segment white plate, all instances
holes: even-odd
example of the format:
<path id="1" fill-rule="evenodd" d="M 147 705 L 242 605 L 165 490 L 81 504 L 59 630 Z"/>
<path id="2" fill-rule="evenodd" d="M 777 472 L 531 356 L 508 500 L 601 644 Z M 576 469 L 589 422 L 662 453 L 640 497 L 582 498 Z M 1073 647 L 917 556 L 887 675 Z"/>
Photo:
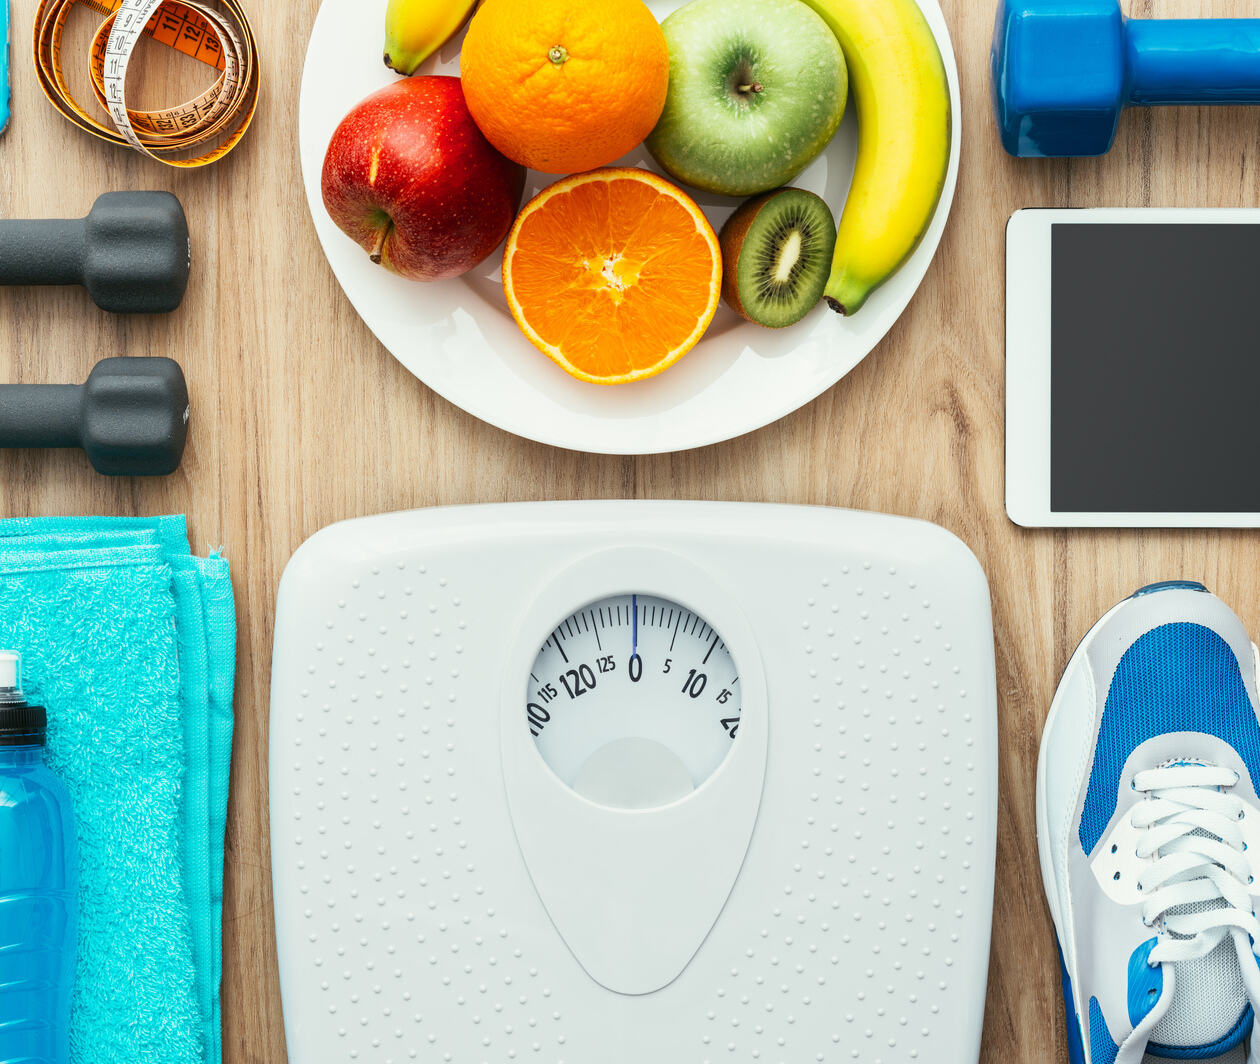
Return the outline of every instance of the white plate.
<path id="1" fill-rule="evenodd" d="M 424 284 L 403 280 L 372 264 L 366 254 L 334 225 L 323 207 L 319 181 L 326 147 L 340 119 L 361 99 L 398 78 L 381 63 L 386 0 L 324 0 L 312 31 L 301 87 L 299 126 L 303 175 L 316 230 L 338 281 L 370 329 L 402 364 L 437 393 L 479 418 L 520 436 L 565 448 L 609 454 L 663 453 L 713 444 L 765 426 L 813 400 L 856 366 L 887 333 L 918 289 L 938 245 L 954 196 L 961 140 L 961 109 L 957 68 L 945 21 L 936 0 L 919 0 L 942 52 L 950 85 L 953 119 L 951 160 L 937 213 L 916 253 L 851 320 L 820 306 L 795 327 L 775 332 L 744 322 L 723 305 L 704 339 L 672 369 L 650 380 L 612 388 L 575 381 L 539 352 L 519 333 L 502 296 L 499 252 L 462 279 Z M 856 155 L 857 121 L 851 107 L 834 142 L 793 183 L 822 195 L 838 217 L 846 196 Z M 717 229 L 740 201 L 701 193 L 696 197 Z M 429 63 L 424 72 L 458 74 L 458 38 Z M 644 149 L 639 149 L 621 161 L 661 172 Z M 526 192 L 527 198 L 558 178 L 530 172 Z M 673 0 L 648 0 L 660 19 L 681 5 Z"/>

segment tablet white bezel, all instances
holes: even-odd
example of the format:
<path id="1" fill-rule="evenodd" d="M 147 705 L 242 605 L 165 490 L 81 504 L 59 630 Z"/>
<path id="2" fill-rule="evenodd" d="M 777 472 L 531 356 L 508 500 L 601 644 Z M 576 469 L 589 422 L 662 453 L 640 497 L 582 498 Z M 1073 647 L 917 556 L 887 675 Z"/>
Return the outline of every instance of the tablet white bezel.
<path id="1" fill-rule="evenodd" d="M 1055 512 L 1050 509 L 1051 415 L 1051 229 L 1054 224 L 1260 224 L 1260 208 L 1030 208 L 1014 212 L 1007 225 L 1006 322 L 1006 508 L 1011 521 L 1026 527 L 1165 527 L 1169 528 L 1260 527 L 1260 513 Z"/>

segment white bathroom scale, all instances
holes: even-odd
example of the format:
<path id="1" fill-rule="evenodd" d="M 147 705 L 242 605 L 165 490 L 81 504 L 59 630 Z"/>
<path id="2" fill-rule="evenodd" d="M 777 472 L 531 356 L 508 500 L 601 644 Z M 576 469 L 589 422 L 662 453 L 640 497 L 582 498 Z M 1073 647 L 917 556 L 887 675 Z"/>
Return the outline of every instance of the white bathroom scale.
<path id="1" fill-rule="evenodd" d="M 708 503 L 580 502 L 435 509 L 353 521 L 321 531 L 296 553 L 280 585 L 272 687 L 270 797 L 275 912 L 288 1053 L 291 1064 L 510 1064 L 805 1064 L 848 1061 L 971 1064 L 978 1060 L 990 938 L 997 793 L 995 674 L 989 592 L 978 561 L 951 533 L 918 521 L 832 509 Z"/>
<path id="2" fill-rule="evenodd" d="M 952 113 L 951 156 L 939 204 L 920 244 L 899 271 L 873 294 L 859 313 L 845 319 L 821 305 L 794 327 L 777 330 L 746 323 L 723 303 L 702 341 L 672 368 L 652 379 L 611 388 L 575 380 L 534 348 L 515 324 L 502 292 L 500 249 L 463 278 L 421 284 L 387 273 L 333 223 L 322 202 L 321 173 L 330 138 L 346 113 L 367 95 L 400 79 L 381 62 L 387 0 L 323 0 L 312 30 L 301 81 L 298 124 L 303 181 L 316 233 L 337 281 L 369 329 L 400 363 L 442 397 L 482 420 L 526 438 L 579 451 L 626 454 L 660 453 L 709 445 L 758 429 L 791 413 L 836 384 L 874 349 L 904 312 L 924 280 L 945 229 L 955 191 L 962 146 L 963 113 L 957 64 L 939 0 L 918 0 L 939 47 L 949 83 Z M 819 194 L 840 218 L 857 156 L 857 117 L 851 105 L 834 140 L 791 184 Z M 741 201 L 687 188 L 718 230 Z M 421 74 L 459 75 L 460 34 L 420 69 Z M 616 163 L 663 173 L 642 146 Z M 528 174 L 524 202 L 560 178 L 532 171 Z M 682 4 L 682 0 L 647 0 L 654 15 L 662 20 Z"/>

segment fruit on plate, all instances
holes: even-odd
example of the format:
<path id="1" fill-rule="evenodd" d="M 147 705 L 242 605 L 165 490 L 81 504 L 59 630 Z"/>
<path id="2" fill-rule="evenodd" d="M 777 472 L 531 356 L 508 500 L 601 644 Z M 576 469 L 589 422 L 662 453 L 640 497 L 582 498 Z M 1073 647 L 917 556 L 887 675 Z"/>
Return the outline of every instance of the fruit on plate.
<path id="1" fill-rule="evenodd" d="M 461 73 L 471 113 L 490 141 L 508 157 L 543 173 L 568 174 L 610 164 L 638 146 L 653 128 L 665 104 L 670 61 L 662 29 L 642 0 L 484 0 L 471 22 L 461 50 Z"/>
<path id="2" fill-rule="evenodd" d="M 773 329 L 795 324 L 820 302 L 828 278 L 836 237 L 835 219 L 825 202 L 811 192 L 789 186 L 748 200 L 729 218 L 719 234 L 723 258 L 723 298 L 730 307 L 747 320 Z"/>
<path id="3" fill-rule="evenodd" d="M 781 186 L 797 175 L 830 142 L 844 115 L 848 84 L 845 61 L 837 40 L 822 19 L 799 0 L 693 0 L 666 18 L 662 26 L 670 51 L 670 85 L 664 110 L 646 145 L 663 168 L 678 180 L 710 192 L 741 197 Z"/>
<path id="4" fill-rule="evenodd" d="M 466 106 L 458 77 L 422 76 L 395 83 L 366 98 L 345 117 L 334 133 L 325 158 L 321 181 L 324 204 L 334 222 L 377 262 L 393 272 L 415 280 L 433 280 L 461 275 L 485 260 L 506 236 L 521 200 L 525 177 L 524 168 L 501 155 L 480 133 Z"/>
<path id="5" fill-rule="evenodd" d="M 683 191 L 651 172 L 633 168 L 608 168 L 574 175 L 546 188 L 523 208 L 507 240 L 503 269 L 504 289 L 513 317 L 534 346 L 579 380 L 611 385 L 648 378 L 670 367 L 699 341 L 716 312 L 721 288 L 721 257 L 717 237 L 701 209 Z"/>
<path id="6" fill-rule="evenodd" d="M 454 37 L 467 21 L 478 0 L 390 0 L 386 13 L 384 60 L 386 66 L 406 76 L 411 76 L 422 63 Z"/>
<path id="7" fill-rule="evenodd" d="M 844 315 L 860 309 L 872 291 L 896 272 L 918 246 L 936 211 L 948 170 L 952 138 L 950 90 L 942 57 L 934 36 L 915 0 L 806 0 L 836 33 L 846 57 L 853 86 L 859 129 L 859 146 L 855 172 L 840 223 L 832 272 L 826 290 L 827 303 Z"/>

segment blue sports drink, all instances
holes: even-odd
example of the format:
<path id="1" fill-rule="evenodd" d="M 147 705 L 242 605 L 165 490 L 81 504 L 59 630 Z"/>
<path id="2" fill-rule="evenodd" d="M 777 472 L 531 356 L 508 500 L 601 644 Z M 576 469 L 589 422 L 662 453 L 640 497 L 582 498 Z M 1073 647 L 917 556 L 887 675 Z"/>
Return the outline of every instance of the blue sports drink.
<path id="1" fill-rule="evenodd" d="M 4 132 L 8 124 L 10 116 L 10 85 L 9 62 L 9 0 L 0 0 L 0 133 Z"/>
<path id="2" fill-rule="evenodd" d="M 46 710 L 28 704 L 21 692 L 20 657 L 0 650 L 0 1064 L 68 1064 L 68 1027 L 74 975 L 78 904 L 77 889 L 77 843 L 71 803 L 67 789 L 45 764 Z"/>

